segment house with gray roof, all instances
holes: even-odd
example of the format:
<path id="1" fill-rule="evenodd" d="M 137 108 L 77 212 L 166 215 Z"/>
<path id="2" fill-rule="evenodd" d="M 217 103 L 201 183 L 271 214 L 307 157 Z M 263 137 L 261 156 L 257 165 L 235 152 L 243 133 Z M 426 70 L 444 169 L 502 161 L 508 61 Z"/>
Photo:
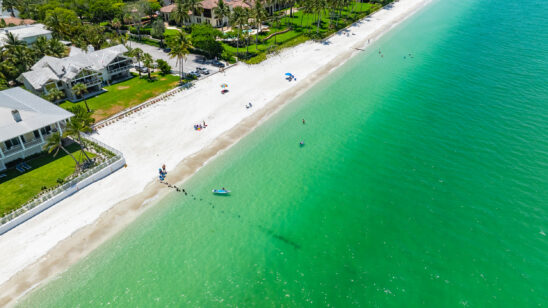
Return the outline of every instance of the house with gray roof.
<path id="1" fill-rule="evenodd" d="M 7 34 L 10 33 L 14 35 L 17 39 L 22 41 L 29 45 L 33 44 L 40 37 L 46 37 L 46 39 L 52 39 L 52 33 L 49 29 L 48 31 L 43 24 L 29 24 L 27 25 L 22 25 L 11 27 L 4 28 L 0 29 L 0 47 L 4 45 L 7 38 Z"/>
<path id="2" fill-rule="evenodd" d="M 33 154 L 41 152 L 48 136 L 54 132 L 59 132 L 62 134 L 63 130 L 66 126 L 66 121 L 73 116 L 73 114 L 19 87 L 0 91 L 0 171 L 6 169 L 6 164 L 18 159 L 23 159 Z"/>
<path id="3" fill-rule="evenodd" d="M 45 56 L 32 66 L 31 70 L 18 77 L 18 81 L 22 82 L 26 88 L 32 91 L 38 95 L 46 95 L 54 88 L 61 90 L 70 101 L 76 101 L 83 98 L 75 96 L 72 90 L 73 86 L 79 83 L 84 84 L 87 88 L 87 92 L 86 97 L 95 95 L 103 92 L 102 86 L 121 81 L 127 79 L 130 75 L 129 71 L 132 66 L 132 58 L 126 56 L 123 54 L 129 50 L 122 44 L 96 51 L 73 53 L 70 57 L 60 58 Z"/>

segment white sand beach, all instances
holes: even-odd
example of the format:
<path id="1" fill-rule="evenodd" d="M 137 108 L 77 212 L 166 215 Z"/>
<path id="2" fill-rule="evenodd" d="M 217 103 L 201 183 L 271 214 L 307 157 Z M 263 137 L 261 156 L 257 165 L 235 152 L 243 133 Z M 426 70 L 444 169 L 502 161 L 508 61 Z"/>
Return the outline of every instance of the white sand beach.
<path id="1" fill-rule="evenodd" d="M 361 53 L 355 48 L 365 48 L 401 21 L 427 4 L 430 0 L 400 0 L 388 9 L 383 9 L 366 19 L 331 37 L 327 43 L 308 42 L 282 52 L 258 65 L 241 64 L 197 82 L 193 88 L 181 92 L 164 101 L 147 108 L 100 130 L 93 137 L 121 151 L 125 156 L 128 166 L 100 181 L 91 185 L 0 237 L 0 306 L 10 304 L 29 289 L 68 267 L 126 225 L 151 204 L 150 200 L 172 191 L 157 182 L 157 169 L 165 163 L 169 172 L 167 179 L 170 183 L 177 183 L 189 177 L 206 162 L 235 143 L 287 102 L 346 61 L 352 56 Z M 196 132 L 192 125 L 206 121 L 208 128 Z M 286 71 L 296 75 L 297 81 L 288 82 L 284 77 Z M 222 83 L 227 83 L 230 93 L 220 94 Z M 254 105 L 251 109 L 244 108 L 250 102 Z"/>

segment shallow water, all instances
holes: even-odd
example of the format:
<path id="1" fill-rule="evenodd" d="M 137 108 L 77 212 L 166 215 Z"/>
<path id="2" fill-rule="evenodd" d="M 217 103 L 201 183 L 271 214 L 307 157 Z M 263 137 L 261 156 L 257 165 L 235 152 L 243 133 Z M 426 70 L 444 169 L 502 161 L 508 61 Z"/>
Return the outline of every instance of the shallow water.
<path id="1" fill-rule="evenodd" d="M 548 1 L 526 0 L 519 2 L 437 0 L 328 77 L 200 172 L 184 186 L 191 195 L 173 194 L 139 218 L 134 224 L 49 284 L 32 293 L 20 305 L 29 307 L 104 306 L 256 306 L 263 307 L 340 306 L 539 306 L 548 302 L 548 212 Z M 210 189 L 224 187 L 233 191 L 230 197 L 213 196 Z"/>

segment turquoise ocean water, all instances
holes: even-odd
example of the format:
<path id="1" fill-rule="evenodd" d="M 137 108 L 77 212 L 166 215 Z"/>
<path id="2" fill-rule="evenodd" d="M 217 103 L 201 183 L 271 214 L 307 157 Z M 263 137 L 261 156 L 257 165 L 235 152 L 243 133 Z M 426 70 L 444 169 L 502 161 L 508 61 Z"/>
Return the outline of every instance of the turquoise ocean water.
<path id="1" fill-rule="evenodd" d="M 25 307 L 158 307 L 173 306 L 210 307 L 233 306 L 280 307 L 334 306 L 523 307 L 544 306 L 548 301 L 548 89 L 548 0 L 501 1 L 436 0 L 284 109 L 225 154 L 200 171 L 186 186 L 193 196 L 170 195 L 117 236 L 44 287 L 30 294 L 19 305 Z M 225 186 L 234 192 L 230 197 L 212 197 L 211 189 Z M 301 148 L 297 145 L 301 139 L 307 144 Z"/>

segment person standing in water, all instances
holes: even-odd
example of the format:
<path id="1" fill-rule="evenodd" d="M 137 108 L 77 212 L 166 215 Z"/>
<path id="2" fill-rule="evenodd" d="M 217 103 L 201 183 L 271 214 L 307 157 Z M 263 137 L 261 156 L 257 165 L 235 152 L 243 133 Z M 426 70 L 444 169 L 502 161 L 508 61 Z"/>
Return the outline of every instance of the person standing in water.
<path id="1" fill-rule="evenodd" d="M 305 123 L 305 119 L 303 117 L 302 122 L 304 125 Z"/>

